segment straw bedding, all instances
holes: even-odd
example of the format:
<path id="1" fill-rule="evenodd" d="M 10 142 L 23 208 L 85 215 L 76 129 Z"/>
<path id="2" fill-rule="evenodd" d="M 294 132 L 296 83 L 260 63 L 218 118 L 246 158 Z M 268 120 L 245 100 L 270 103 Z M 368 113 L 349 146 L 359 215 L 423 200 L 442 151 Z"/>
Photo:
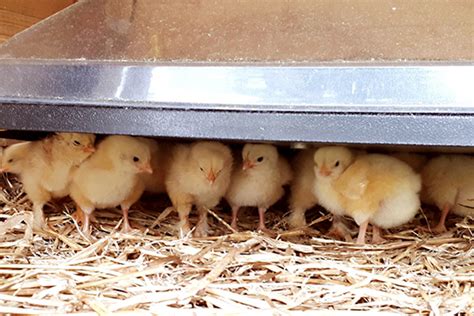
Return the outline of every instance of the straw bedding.
<path id="1" fill-rule="evenodd" d="M 451 219 L 449 233 L 437 237 L 414 228 L 426 223 L 425 214 L 421 215 L 410 225 L 391 231 L 385 244 L 359 246 L 352 243 L 337 241 L 325 236 L 331 217 L 317 209 L 312 211 L 313 222 L 310 229 L 299 231 L 286 231 L 284 204 L 276 208 L 273 224 L 274 236 L 251 232 L 233 233 L 227 225 L 230 215 L 226 208 L 210 213 L 212 237 L 200 239 L 174 237 L 173 226 L 177 220 L 176 214 L 168 209 L 166 198 L 146 199 L 131 210 L 131 223 L 138 230 L 132 234 L 123 234 L 117 229 L 121 212 L 112 210 L 97 212 L 99 223 L 95 224 L 94 241 L 87 241 L 79 232 L 72 216 L 73 204 L 68 200 L 49 206 L 48 214 L 50 230 L 41 235 L 33 235 L 30 228 L 30 205 L 18 182 L 12 177 L 0 179 L 3 189 L 0 195 L 1 218 L 0 235 L 0 314 L 24 314 L 139 315 L 160 314 L 222 315 L 248 312 L 275 315 L 295 314 L 313 309 L 315 314 L 336 315 L 362 311 L 442 315 L 453 314 L 473 314 L 474 276 L 473 219 Z M 257 214 L 251 210 L 242 216 L 241 228 L 252 230 L 257 226 Z"/>

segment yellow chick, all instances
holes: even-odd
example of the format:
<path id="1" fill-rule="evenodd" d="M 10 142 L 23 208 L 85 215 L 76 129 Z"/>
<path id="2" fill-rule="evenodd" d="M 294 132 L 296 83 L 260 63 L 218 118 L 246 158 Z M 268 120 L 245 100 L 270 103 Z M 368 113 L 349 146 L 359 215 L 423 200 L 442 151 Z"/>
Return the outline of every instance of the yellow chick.
<path id="1" fill-rule="evenodd" d="M 14 173 L 18 174 L 28 197 L 33 202 L 33 227 L 36 231 L 41 229 L 45 226 L 43 211 L 43 206 L 53 198 L 59 198 L 67 196 L 69 192 L 69 186 L 74 169 L 94 152 L 94 146 L 95 136 L 91 134 L 67 133 L 58 133 L 50 137 L 38 141 L 21 143 L 13 145 L 6 149 L 2 159 L 2 171 Z"/>
<path id="2" fill-rule="evenodd" d="M 423 168 L 426 164 L 428 160 L 427 157 L 421 154 L 406 152 L 401 152 L 397 153 L 394 153 L 390 155 L 406 163 L 411 167 L 412 167 L 415 172 L 420 173 Z"/>
<path id="3" fill-rule="evenodd" d="M 339 215 L 350 215 L 359 226 L 358 243 L 364 243 L 366 231 L 369 223 L 373 225 L 373 242 L 384 241 L 380 234 L 380 228 L 392 228 L 408 222 L 415 216 L 420 206 L 419 193 L 421 186 L 421 178 L 407 164 L 395 158 L 385 155 L 371 154 L 355 157 L 351 151 L 343 147 L 324 147 L 317 150 L 314 157 L 316 179 L 315 184 L 315 192 L 321 204 Z M 318 181 L 324 184 L 318 186 Z"/>
<path id="4" fill-rule="evenodd" d="M 111 208 L 120 205 L 123 213 L 123 231 L 130 231 L 131 227 L 128 218 L 128 210 L 140 197 L 144 190 L 144 185 L 140 178 L 140 173 L 153 173 L 150 163 L 150 150 L 147 144 L 139 139 L 128 136 L 107 136 L 99 145 L 95 153 L 77 169 L 73 176 L 70 191 L 70 195 L 84 215 L 83 231 L 86 235 L 90 235 L 90 223 L 91 215 L 95 209 Z"/>
<path id="5" fill-rule="evenodd" d="M 422 171 L 423 186 L 422 195 L 423 202 L 436 205 L 441 211 L 441 216 L 439 222 L 433 229 L 434 232 L 440 233 L 446 231 L 445 222 L 446 218 L 450 211 L 461 216 L 474 216 L 474 157 L 463 155 L 442 155 L 430 160 Z"/>
<path id="6" fill-rule="evenodd" d="M 265 213 L 267 209 L 279 200 L 283 196 L 284 192 L 283 186 L 291 181 L 292 175 L 291 169 L 287 161 L 279 155 L 276 147 L 271 145 L 263 144 L 246 144 L 242 151 L 242 155 L 243 163 L 241 168 L 236 168 L 232 175 L 230 186 L 226 194 L 226 199 L 232 208 L 232 221 L 231 226 L 237 230 L 237 221 L 239 208 L 245 206 L 258 207 L 259 217 L 258 230 L 266 230 L 265 223 Z"/>
<path id="7" fill-rule="evenodd" d="M 165 181 L 167 172 L 169 168 L 172 149 L 171 145 L 164 143 L 160 143 L 153 139 L 147 138 L 140 138 L 141 141 L 145 142 L 148 146 L 150 151 L 151 157 L 151 165 L 153 172 L 152 174 L 145 173 L 140 176 L 143 181 L 145 186 L 145 191 L 151 193 L 166 193 L 166 186 Z"/>
<path id="8" fill-rule="evenodd" d="M 208 226 L 207 223 L 207 209 L 212 209 L 218 204 L 228 188 L 232 169 L 233 158 L 230 149 L 226 146 L 218 142 L 204 141 L 183 145 L 185 144 L 176 145 L 173 150 L 169 171 L 166 176 L 166 186 L 167 192 L 173 204 L 179 215 L 179 220 L 178 229 L 180 236 L 184 236 L 190 232 L 189 214 L 194 204 L 197 208 L 199 217 L 194 233 L 196 237 L 202 237 L 207 235 Z"/>
<path id="9" fill-rule="evenodd" d="M 295 170 L 295 175 L 291 185 L 291 193 L 289 199 L 289 203 L 291 212 L 289 218 L 289 226 L 292 228 L 297 228 L 306 226 L 305 214 L 307 210 L 315 206 L 318 201 L 313 191 L 313 187 L 315 179 L 313 159 L 315 149 L 308 149 L 301 151 L 297 154 L 292 162 Z"/>

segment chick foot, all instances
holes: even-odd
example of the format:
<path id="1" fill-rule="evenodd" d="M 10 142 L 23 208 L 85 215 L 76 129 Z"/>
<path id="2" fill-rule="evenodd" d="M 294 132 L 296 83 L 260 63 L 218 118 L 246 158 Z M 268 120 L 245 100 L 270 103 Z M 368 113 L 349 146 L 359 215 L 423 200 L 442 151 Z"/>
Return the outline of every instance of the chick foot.
<path id="1" fill-rule="evenodd" d="M 130 233 L 133 229 L 130 224 L 128 217 L 128 208 L 123 208 L 122 213 L 123 211 L 123 219 L 122 230 L 121 228 L 122 233 Z"/>
<path id="2" fill-rule="evenodd" d="M 300 209 L 293 209 L 288 219 L 288 221 L 289 227 L 293 229 L 305 227 L 307 225 L 305 215 L 305 211 Z"/>
<path id="3" fill-rule="evenodd" d="M 80 209 L 78 209 L 72 213 L 71 216 L 78 224 L 83 224 L 84 220 L 84 214 L 82 210 Z M 91 214 L 89 217 L 91 222 L 94 223 L 98 223 L 98 221 L 95 216 L 96 215 Z"/>
<path id="4" fill-rule="evenodd" d="M 263 232 L 268 231 L 270 231 L 266 228 L 265 221 L 265 213 L 267 209 L 259 207 L 258 209 L 259 217 L 259 221 L 258 230 Z"/>
<path id="5" fill-rule="evenodd" d="M 237 223 L 238 221 L 238 217 L 239 207 L 232 207 L 232 216 L 231 227 L 236 231 L 238 231 L 238 227 Z"/>
<path id="6" fill-rule="evenodd" d="M 207 237 L 208 235 L 208 226 L 207 213 L 207 209 L 203 207 L 201 207 L 197 209 L 199 213 L 198 221 L 196 225 L 194 233 L 194 237 L 199 238 Z"/>
<path id="7" fill-rule="evenodd" d="M 347 242 L 351 242 L 353 240 L 351 232 L 352 233 L 346 224 L 344 218 L 341 216 L 337 215 L 333 215 L 333 219 L 331 227 L 328 232 L 327 235 L 334 238 L 339 240 L 343 240 Z"/>
<path id="8" fill-rule="evenodd" d="M 179 238 L 183 238 L 187 236 L 190 233 L 191 229 L 189 219 L 182 219 L 178 222 L 177 227 L 177 229 Z"/>
<path id="9" fill-rule="evenodd" d="M 338 240 L 343 240 L 347 242 L 352 242 L 353 240 L 350 232 L 347 228 L 343 223 L 333 223 L 327 234 L 328 236 Z"/>
<path id="10" fill-rule="evenodd" d="M 379 226 L 373 225 L 372 230 L 373 228 L 372 243 L 374 244 L 378 244 L 382 243 L 386 241 L 381 235 L 381 230 Z"/>

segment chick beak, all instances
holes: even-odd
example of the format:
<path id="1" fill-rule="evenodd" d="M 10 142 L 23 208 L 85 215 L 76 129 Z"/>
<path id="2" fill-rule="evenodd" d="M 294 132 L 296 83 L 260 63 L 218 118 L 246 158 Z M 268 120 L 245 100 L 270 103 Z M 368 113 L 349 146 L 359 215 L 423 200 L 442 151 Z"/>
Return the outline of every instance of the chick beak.
<path id="1" fill-rule="evenodd" d="M 0 173 L 4 173 L 8 172 L 8 168 L 6 167 L 2 168 L 0 168 Z"/>
<path id="2" fill-rule="evenodd" d="M 139 171 L 145 173 L 151 174 L 153 173 L 153 169 L 151 168 L 150 164 L 144 164 L 139 166 Z"/>
<path id="3" fill-rule="evenodd" d="M 246 159 L 243 163 L 242 170 L 246 171 L 245 170 L 253 168 L 256 165 L 251 161 Z"/>
<path id="4" fill-rule="evenodd" d="M 215 182 L 216 178 L 215 174 L 213 174 L 215 173 L 211 171 L 211 173 L 210 171 L 207 177 L 208 180 L 211 185 Z"/>
<path id="5" fill-rule="evenodd" d="M 83 148 L 83 151 L 86 153 L 93 153 L 95 152 L 95 148 L 92 146 L 87 146 Z"/>
<path id="6" fill-rule="evenodd" d="M 331 175 L 332 171 L 324 165 L 320 168 L 319 172 L 321 175 L 326 177 Z"/>

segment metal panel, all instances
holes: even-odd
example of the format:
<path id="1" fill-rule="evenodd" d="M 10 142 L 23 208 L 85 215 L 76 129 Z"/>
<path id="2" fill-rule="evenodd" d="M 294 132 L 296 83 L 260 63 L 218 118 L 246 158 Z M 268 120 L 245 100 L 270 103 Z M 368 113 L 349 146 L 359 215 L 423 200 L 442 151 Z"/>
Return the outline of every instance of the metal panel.
<path id="1" fill-rule="evenodd" d="M 229 62 L 280 62 L 361 61 L 385 60 L 396 61 L 414 60 L 419 61 L 442 60 L 446 61 L 473 60 L 474 18 L 474 2 L 470 0 L 375 0 L 347 1 L 343 0 L 169 0 L 85 0 L 52 17 L 13 39 L 0 50 L 2 58 L 67 59 L 142 61 Z"/>
<path id="2" fill-rule="evenodd" d="M 80 63 L 58 63 L 0 62 L 0 102 L 57 103 L 68 103 L 101 106 L 122 106 L 156 108 L 248 111 L 325 112 L 440 113 L 445 112 L 474 113 L 474 91 L 471 87 L 474 76 L 474 64 L 428 64 L 397 66 L 389 65 L 345 64 L 302 66 L 263 66 L 259 65 L 223 66 L 165 65 L 96 62 Z"/>
<path id="3" fill-rule="evenodd" d="M 166 109 L 154 109 L 139 107 L 102 107 L 70 105 L 9 104 L 0 108 L 0 126 L 10 129 L 17 129 L 41 131 L 97 131 L 108 134 L 121 134 L 174 137 L 209 138 L 235 140 L 329 143 L 377 144 L 441 146 L 474 146 L 474 120 L 472 115 L 413 115 L 391 114 L 295 113 L 278 113 L 227 111 L 181 111 Z"/>
<path id="4" fill-rule="evenodd" d="M 82 1 L 12 39 L 0 49 L 0 128 L 49 131 L 57 130 L 178 137 L 281 141 L 327 142 L 373 144 L 472 146 L 474 131 L 474 90 L 472 84 L 474 77 L 474 2 L 467 0 L 449 1 L 360 1 L 264 0 L 260 1 L 208 0 L 98 0 Z"/>

